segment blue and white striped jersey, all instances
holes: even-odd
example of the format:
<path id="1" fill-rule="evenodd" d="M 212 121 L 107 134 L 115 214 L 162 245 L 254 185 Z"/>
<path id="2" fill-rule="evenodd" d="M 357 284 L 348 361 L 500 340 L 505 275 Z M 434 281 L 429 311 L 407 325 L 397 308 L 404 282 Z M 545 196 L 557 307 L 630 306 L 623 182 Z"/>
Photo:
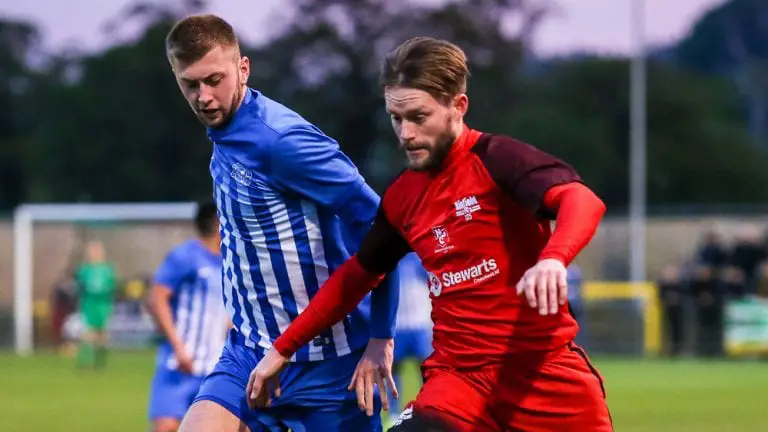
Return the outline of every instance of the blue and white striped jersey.
<path id="1" fill-rule="evenodd" d="M 229 321 L 222 300 L 221 266 L 222 262 L 221 257 L 207 249 L 200 241 L 195 239 L 184 242 L 172 249 L 155 273 L 154 282 L 172 289 L 171 306 L 176 330 L 194 362 L 194 374 L 199 375 L 206 375 L 211 372 L 221 354 L 226 338 Z M 178 364 L 170 345 L 167 341 L 158 348 L 157 364 L 175 370 Z"/>
<path id="2" fill-rule="evenodd" d="M 250 88 L 229 125 L 219 129 L 209 129 L 208 135 L 214 145 L 210 168 L 214 183 L 214 194 L 219 212 L 222 241 L 224 295 L 226 307 L 245 345 L 257 350 L 269 349 L 273 342 L 308 305 L 310 300 L 332 272 L 354 253 L 373 222 L 379 205 L 379 197 L 366 183 L 350 160 L 341 152 L 337 143 L 296 113 Z M 364 346 L 370 337 L 393 337 L 398 291 L 388 280 L 361 304 L 356 310 L 294 355 L 292 361 L 316 361 L 344 355 Z"/>

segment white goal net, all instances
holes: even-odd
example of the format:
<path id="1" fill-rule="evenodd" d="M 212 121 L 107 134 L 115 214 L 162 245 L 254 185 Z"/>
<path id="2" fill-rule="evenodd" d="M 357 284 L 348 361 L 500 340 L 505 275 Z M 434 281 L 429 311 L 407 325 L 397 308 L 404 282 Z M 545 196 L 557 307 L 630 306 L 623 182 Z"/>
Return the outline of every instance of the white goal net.
<path id="1" fill-rule="evenodd" d="M 170 248 L 193 234 L 192 220 L 196 209 L 196 203 L 127 203 L 123 204 L 45 204 L 23 205 L 17 208 L 11 225 L 13 249 L 12 291 L 0 297 L 0 307 L 10 312 L 11 320 L 6 319 L 6 335 L 10 323 L 13 331 L 4 339 L 11 339 L 13 348 L 20 355 L 30 354 L 36 347 L 54 347 L 77 331 L 76 291 L 73 278 L 75 270 L 82 261 L 85 243 L 98 242 L 103 245 L 107 259 L 116 269 L 118 281 L 115 306 L 108 330 L 113 345 L 131 346 L 142 342 L 154 329 L 142 306 L 143 297 L 153 272 Z"/>

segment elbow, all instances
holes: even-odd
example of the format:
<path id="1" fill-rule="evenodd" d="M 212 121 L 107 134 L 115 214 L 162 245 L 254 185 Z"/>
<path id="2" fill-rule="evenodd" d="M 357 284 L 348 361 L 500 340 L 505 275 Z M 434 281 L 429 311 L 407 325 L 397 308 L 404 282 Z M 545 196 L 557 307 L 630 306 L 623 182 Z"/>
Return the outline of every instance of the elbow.
<path id="1" fill-rule="evenodd" d="M 143 303 L 146 309 L 150 314 L 154 315 L 157 309 L 158 297 L 155 289 L 151 289 L 144 299 Z"/>
<path id="2" fill-rule="evenodd" d="M 153 299 L 149 294 L 144 300 L 142 303 L 145 308 L 150 314 L 154 314 L 155 308 L 155 307 Z"/>
<path id="3" fill-rule="evenodd" d="M 606 212 L 606 206 L 603 200 L 591 189 L 585 185 L 577 182 L 574 187 L 564 192 L 562 199 L 563 201 L 568 200 L 579 205 L 584 205 L 592 209 L 594 213 L 597 217 L 602 218 Z"/>
<path id="4" fill-rule="evenodd" d="M 607 210 L 607 208 L 603 200 L 594 193 L 593 191 L 589 190 L 592 195 L 594 204 L 595 212 L 601 220 L 603 218 Z"/>
<path id="5" fill-rule="evenodd" d="M 564 206 L 571 207 L 573 206 L 591 209 L 594 214 L 600 218 L 606 213 L 606 206 L 602 199 L 591 189 L 582 183 L 570 183 L 561 187 L 555 187 L 552 191 L 547 193 L 546 202 L 553 208 L 561 208 Z"/>

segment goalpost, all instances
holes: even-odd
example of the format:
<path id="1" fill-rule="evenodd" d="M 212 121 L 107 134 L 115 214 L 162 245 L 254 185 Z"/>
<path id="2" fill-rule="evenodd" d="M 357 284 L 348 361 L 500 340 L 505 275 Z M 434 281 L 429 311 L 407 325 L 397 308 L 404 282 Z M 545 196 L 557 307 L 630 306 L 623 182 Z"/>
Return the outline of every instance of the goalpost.
<path id="1" fill-rule="evenodd" d="M 145 221 L 173 221 L 192 220 L 197 204 L 193 202 L 183 203 L 131 203 L 109 204 L 25 204 L 18 207 L 14 214 L 14 292 L 13 303 L 14 325 L 14 342 L 15 350 L 18 355 L 27 355 L 32 353 L 34 344 L 33 335 L 34 327 L 33 304 L 33 281 L 34 271 L 33 248 L 34 224 L 38 222 L 61 223 Z"/>

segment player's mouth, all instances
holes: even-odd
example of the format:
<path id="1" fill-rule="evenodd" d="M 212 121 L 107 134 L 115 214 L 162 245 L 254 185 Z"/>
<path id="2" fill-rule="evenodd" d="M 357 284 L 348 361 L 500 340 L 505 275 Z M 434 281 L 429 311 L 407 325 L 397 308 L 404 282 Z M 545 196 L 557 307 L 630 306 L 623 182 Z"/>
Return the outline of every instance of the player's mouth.
<path id="1" fill-rule="evenodd" d="M 211 108 L 209 109 L 200 109 L 199 111 L 204 117 L 209 118 L 213 118 L 218 114 L 219 110 L 220 109 Z"/>
<path id="2" fill-rule="evenodd" d="M 406 152 L 408 156 L 412 158 L 416 158 L 426 156 L 429 154 L 427 149 L 422 147 L 417 147 L 419 148 L 406 148 Z"/>

